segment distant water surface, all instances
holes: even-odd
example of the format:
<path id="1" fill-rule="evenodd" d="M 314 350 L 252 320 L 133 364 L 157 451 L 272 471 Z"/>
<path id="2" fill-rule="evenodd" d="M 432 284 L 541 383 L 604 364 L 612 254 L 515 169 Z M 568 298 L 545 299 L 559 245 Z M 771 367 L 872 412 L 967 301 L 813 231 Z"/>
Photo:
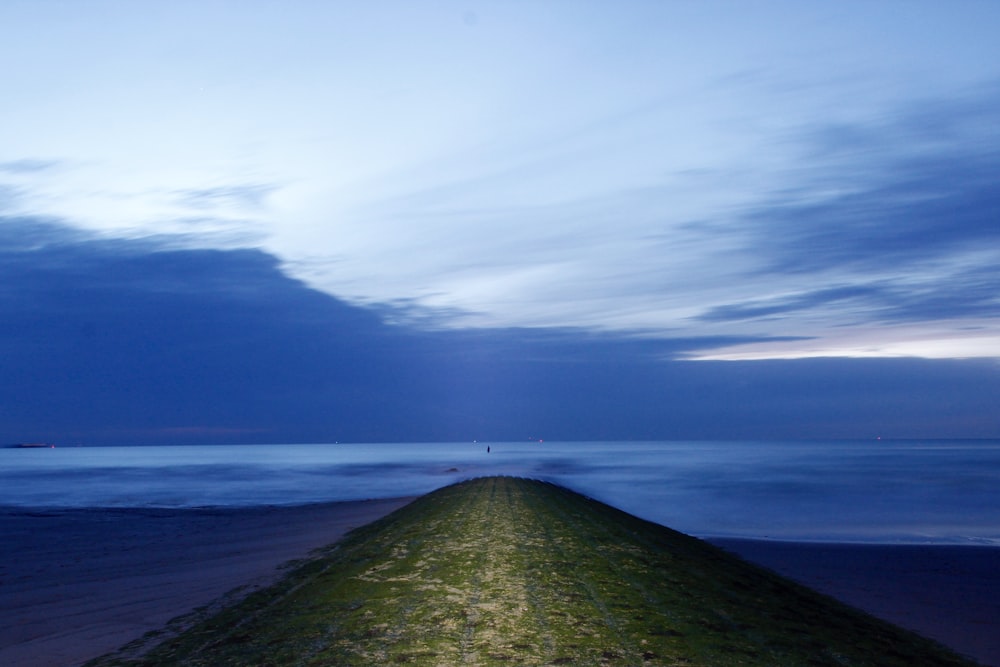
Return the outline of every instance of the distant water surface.
<path id="1" fill-rule="evenodd" d="M 500 473 L 556 482 L 648 519 L 694 535 L 828 541 L 982 544 L 1000 545 L 1000 441 L 670 442 L 506 443 L 440 443 L 115 447 L 58 447 L 54 449 L 0 449 L 0 506 L 29 508 L 253 506 L 299 504 L 422 494 L 462 479 Z"/>

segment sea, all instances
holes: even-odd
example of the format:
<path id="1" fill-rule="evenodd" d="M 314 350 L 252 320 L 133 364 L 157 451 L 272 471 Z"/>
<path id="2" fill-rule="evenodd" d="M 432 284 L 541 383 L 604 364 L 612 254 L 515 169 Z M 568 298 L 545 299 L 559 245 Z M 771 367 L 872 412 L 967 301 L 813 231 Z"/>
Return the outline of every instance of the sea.
<path id="1" fill-rule="evenodd" d="M 651 442 L 510 442 L 74 447 L 0 449 L 0 506 L 10 511 L 68 508 L 187 508 L 292 505 L 419 495 L 465 479 L 493 474 L 548 480 L 647 519 L 695 536 L 856 543 L 1000 545 L 1000 440 L 733 442 L 679 441 Z"/>

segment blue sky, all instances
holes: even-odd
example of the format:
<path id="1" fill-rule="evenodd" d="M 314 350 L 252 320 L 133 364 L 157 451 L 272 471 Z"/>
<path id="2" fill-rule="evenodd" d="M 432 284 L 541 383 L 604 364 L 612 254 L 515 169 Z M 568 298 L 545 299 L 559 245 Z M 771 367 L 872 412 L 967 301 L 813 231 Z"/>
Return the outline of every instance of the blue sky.
<path id="1" fill-rule="evenodd" d="M 11 2 L 0 5 L 0 255 L 3 259 L 3 439 L 66 438 L 90 441 L 516 438 L 534 430 L 569 437 L 733 437 L 1000 436 L 1000 421 L 981 396 L 1000 387 L 1000 187 L 1000 6 L 990 2 L 381 2 Z"/>

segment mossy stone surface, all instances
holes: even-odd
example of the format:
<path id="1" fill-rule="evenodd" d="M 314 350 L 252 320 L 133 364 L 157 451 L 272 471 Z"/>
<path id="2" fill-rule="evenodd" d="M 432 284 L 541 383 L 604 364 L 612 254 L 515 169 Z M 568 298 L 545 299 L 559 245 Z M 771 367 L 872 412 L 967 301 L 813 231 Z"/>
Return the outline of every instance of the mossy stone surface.
<path id="1" fill-rule="evenodd" d="M 355 531 L 325 554 L 300 565 L 282 581 L 197 624 L 137 659 L 122 653 L 94 661 L 90 665 L 278 666 L 361 665 L 759 665 L 767 667 L 805 665 L 973 665 L 937 644 L 845 606 L 693 538 L 640 519 L 560 487 L 537 481 L 499 477 L 471 480 L 433 492 L 381 520 Z"/>

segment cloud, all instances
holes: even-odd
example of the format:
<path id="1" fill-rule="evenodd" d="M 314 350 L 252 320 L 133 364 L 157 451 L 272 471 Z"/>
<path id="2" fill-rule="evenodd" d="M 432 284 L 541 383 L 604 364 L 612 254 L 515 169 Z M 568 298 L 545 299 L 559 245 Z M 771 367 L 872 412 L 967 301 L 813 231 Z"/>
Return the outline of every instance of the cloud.
<path id="1" fill-rule="evenodd" d="M 663 338 L 717 336 L 814 339 L 846 326 L 864 326 L 873 338 L 894 335 L 885 325 L 953 318 L 958 329 L 964 320 L 995 317 L 997 303 L 989 295 L 1000 279 L 1000 228 L 995 223 L 1000 197 L 994 178 L 1000 171 L 1000 87 L 993 83 L 942 97 L 852 106 L 852 113 L 812 115 L 804 111 L 757 134 L 749 158 L 730 146 L 721 151 L 728 159 L 703 159 L 689 154 L 661 157 L 663 137 L 677 132 L 663 123 L 668 105 L 658 102 L 592 120 L 586 138 L 571 128 L 551 131 L 546 142 L 521 141 L 501 149 L 491 145 L 422 170 L 427 178 L 387 180 L 381 197 L 336 216 L 335 260 L 316 274 L 299 273 L 311 284 L 357 303 L 394 308 L 396 321 L 435 327 L 575 326 L 598 330 L 658 332 Z M 726 131 L 740 137 L 743 125 Z M 647 139 L 637 151 L 635 137 Z"/>
<path id="2" fill-rule="evenodd" d="M 810 437 L 999 435 L 992 398 L 1000 391 L 1000 374 L 986 362 L 927 362 L 916 360 L 805 360 L 798 362 L 691 362 L 677 359 L 692 350 L 762 341 L 759 337 L 640 338 L 575 329 L 494 329 L 433 331 L 386 324 L 377 312 L 346 304 L 284 275 L 276 258 L 258 250 L 180 250 L 153 240 L 110 239 L 65 227 L 57 221 L 7 217 L 0 226 L 0 441 L 35 439 L 102 444 L 169 442 L 248 442 L 517 439 L 533 435 L 554 439 Z"/>
<path id="3" fill-rule="evenodd" d="M 179 201 L 182 205 L 199 209 L 212 209 L 222 207 L 231 207 L 256 211 L 265 208 L 268 197 L 280 188 L 276 185 L 262 184 L 244 184 L 209 188 L 180 190 L 176 193 Z"/>
<path id="4" fill-rule="evenodd" d="M 20 191 L 18 188 L 0 183 L 0 212 L 13 207 L 20 195 Z"/>
<path id="5" fill-rule="evenodd" d="M 159 250 L 153 241 L 106 240 L 45 223 L 5 220 L 0 268 L 2 289 L 5 402 L 23 407 L 36 416 L 91 428 L 101 425 L 126 427 L 159 413 L 158 420 L 170 414 L 181 424 L 238 421 L 254 409 L 266 416 L 271 397 L 279 414 L 281 401 L 330 384 L 335 369 L 328 367 L 333 358 L 343 363 L 338 374 L 363 389 L 362 366 L 376 361 L 362 343 L 380 329 L 377 318 L 309 290 L 279 273 L 276 259 L 257 251 Z M 309 347 L 326 349 L 325 367 L 298 363 Z M 358 338 L 344 339 L 340 333 L 347 329 Z"/>
<path id="6" fill-rule="evenodd" d="M 0 214 L 7 210 L 11 210 L 25 198 L 26 190 L 22 182 L 28 177 L 57 168 L 62 163 L 54 160 L 24 159 L 0 161 L 0 176 L 17 184 L 0 182 Z"/>
<path id="7" fill-rule="evenodd" d="M 57 167 L 60 163 L 54 160 L 26 159 L 21 159 L 17 160 L 0 162 L 0 173 L 15 174 L 32 174 L 49 170 Z"/>
<path id="8" fill-rule="evenodd" d="M 907 350 L 908 354 L 940 355 L 947 349 L 962 357 L 967 325 L 981 328 L 986 338 L 994 328 L 982 324 L 1000 315 L 1000 227 L 996 223 L 1000 202 L 995 176 L 1000 166 L 1000 87 L 992 84 L 958 100 L 925 102 L 882 117 L 878 122 L 816 126 L 796 136 L 801 168 L 787 172 L 787 186 L 713 227 L 734 241 L 737 255 L 755 260 L 732 274 L 738 297 L 706 304 L 695 320 L 703 324 L 736 327 L 756 326 L 759 332 L 782 330 L 820 338 L 831 336 L 830 344 L 809 342 L 814 353 L 857 354 L 867 350 Z M 799 357 L 806 347 L 767 345 L 756 352 Z M 858 338 L 838 353 L 845 326 L 867 332 L 868 343 Z M 969 340 L 968 355 L 999 349 L 1000 341 L 984 346 Z M 897 327 L 902 323 L 925 327 L 925 334 Z M 928 341 L 922 353 L 918 339 L 923 334 Z"/>
<path id="9" fill-rule="evenodd" d="M 705 322 L 736 322 L 765 319 L 786 321 L 804 313 L 836 311 L 841 314 L 839 325 L 858 324 L 973 320 L 979 318 L 994 318 L 1000 315 L 1000 273 L 991 266 L 979 266 L 964 271 L 958 270 L 947 276 L 935 276 L 918 284 L 912 282 L 874 281 L 868 284 L 847 285 L 808 290 L 774 298 L 750 300 L 739 303 L 715 306 L 698 317 Z"/>
<path id="10" fill-rule="evenodd" d="M 921 270 L 927 263 L 981 249 L 984 244 L 994 248 L 1000 240 L 1000 226 L 995 224 L 1000 197 L 995 178 L 1000 161 L 1000 86 L 991 85 L 970 100 L 922 102 L 875 123 L 815 127 L 802 137 L 801 171 L 788 173 L 791 186 L 748 212 L 741 221 L 752 230 L 748 242 L 767 258 L 763 271 L 816 272 L 830 269 L 881 272 L 892 266 L 895 271 Z"/>
<path id="11" fill-rule="evenodd" d="M 765 318 L 784 318 L 793 314 L 821 307 L 848 302 L 879 300 L 883 295 L 882 290 L 871 286 L 841 286 L 805 292 L 774 299 L 752 300 L 744 303 L 715 306 L 698 318 L 707 322 L 726 322 Z"/>

